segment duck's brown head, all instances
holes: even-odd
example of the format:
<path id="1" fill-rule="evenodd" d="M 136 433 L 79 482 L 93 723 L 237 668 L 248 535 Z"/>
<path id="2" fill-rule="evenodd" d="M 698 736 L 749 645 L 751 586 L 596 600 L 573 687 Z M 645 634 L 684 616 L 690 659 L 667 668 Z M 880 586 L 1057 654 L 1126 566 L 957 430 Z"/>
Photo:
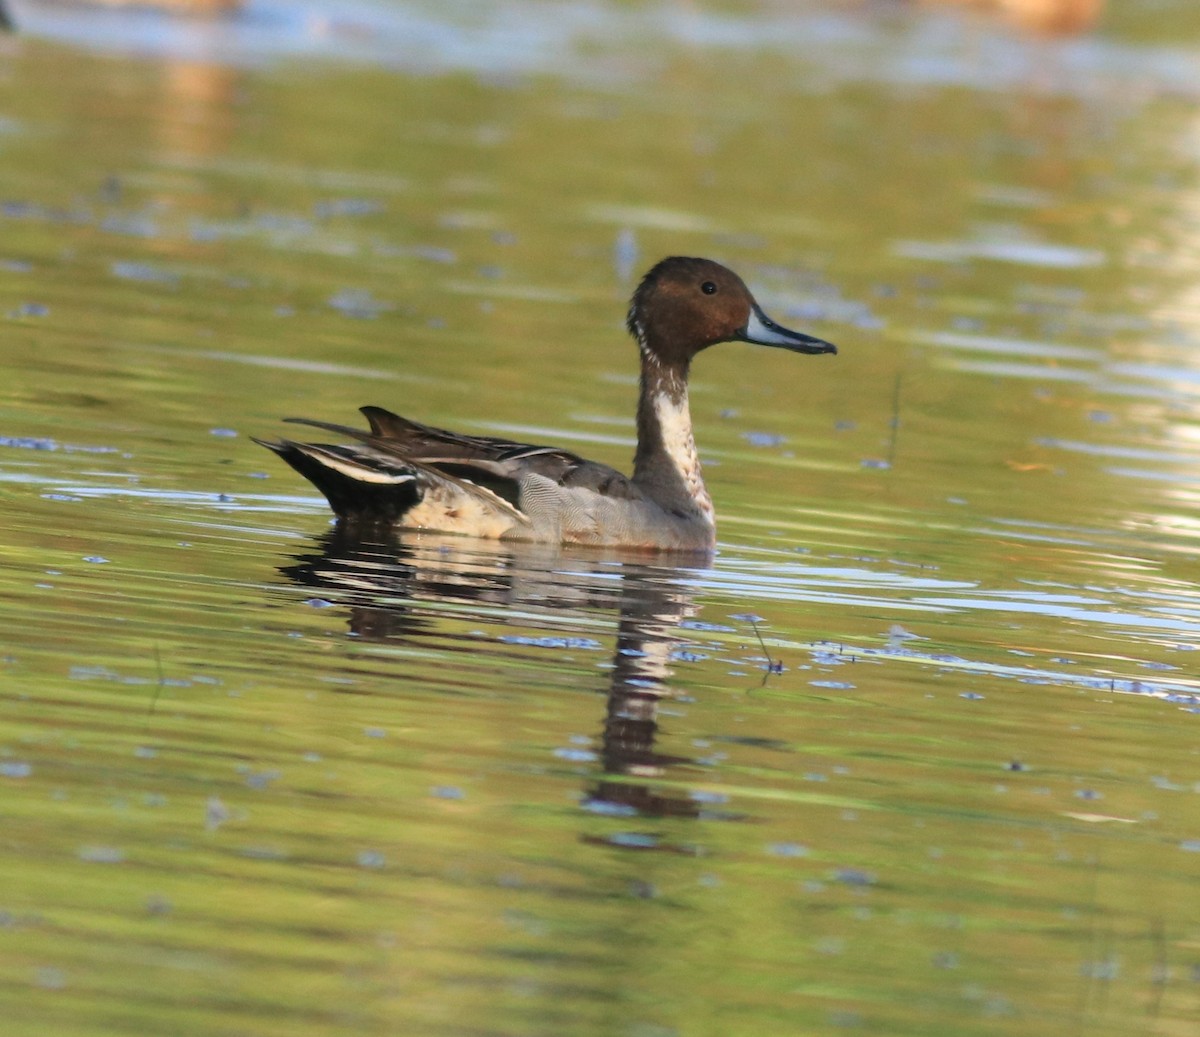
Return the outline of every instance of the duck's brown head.
<path id="1" fill-rule="evenodd" d="M 627 327 L 648 359 L 685 370 L 693 357 L 707 347 L 726 341 L 742 341 L 812 354 L 837 353 L 832 343 L 779 326 L 767 317 L 739 276 L 719 263 L 703 258 L 669 257 L 656 264 L 645 276 L 633 294 L 627 320 Z"/>

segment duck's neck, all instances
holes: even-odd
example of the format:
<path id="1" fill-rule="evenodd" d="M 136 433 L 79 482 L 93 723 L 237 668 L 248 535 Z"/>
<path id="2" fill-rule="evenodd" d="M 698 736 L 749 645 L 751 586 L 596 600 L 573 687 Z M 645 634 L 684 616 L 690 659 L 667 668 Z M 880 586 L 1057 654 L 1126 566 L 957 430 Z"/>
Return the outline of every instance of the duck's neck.
<path id="1" fill-rule="evenodd" d="M 643 352 L 637 420 L 638 443 L 634 461 L 633 481 L 650 497 L 663 507 L 681 517 L 699 519 L 711 526 L 714 520 L 712 503 L 704 484 L 694 440 L 688 402 L 687 369 L 663 365 L 648 350 Z"/>

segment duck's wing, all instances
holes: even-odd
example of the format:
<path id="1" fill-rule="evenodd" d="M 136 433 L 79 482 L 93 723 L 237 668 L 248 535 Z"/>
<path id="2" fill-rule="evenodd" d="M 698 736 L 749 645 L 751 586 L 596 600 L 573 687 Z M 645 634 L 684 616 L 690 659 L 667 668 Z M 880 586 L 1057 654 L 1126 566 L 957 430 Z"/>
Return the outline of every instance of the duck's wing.
<path id="1" fill-rule="evenodd" d="M 359 455 L 378 455 L 385 469 L 389 462 L 421 466 L 453 479 L 465 481 L 484 488 L 516 508 L 521 508 L 521 487 L 534 475 L 566 488 L 590 490 L 602 496 L 629 500 L 642 495 L 626 476 L 611 467 L 587 460 L 564 449 L 518 442 L 496 437 L 470 436 L 418 423 L 377 407 L 368 406 L 360 409 L 370 424 L 370 431 L 308 419 L 286 419 L 292 422 L 337 433 L 357 441 L 363 448 L 345 448 Z"/>
<path id="2" fill-rule="evenodd" d="M 488 537 L 515 536 L 530 528 L 530 520 L 518 507 L 479 482 L 459 477 L 418 462 L 381 452 L 366 444 L 335 445 L 298 442 L 286 439 L 270 441 L 254 437 L 254 441 L 273 451 L 324 494 L 335 514 L 358 525 L 399 524 Z"/>

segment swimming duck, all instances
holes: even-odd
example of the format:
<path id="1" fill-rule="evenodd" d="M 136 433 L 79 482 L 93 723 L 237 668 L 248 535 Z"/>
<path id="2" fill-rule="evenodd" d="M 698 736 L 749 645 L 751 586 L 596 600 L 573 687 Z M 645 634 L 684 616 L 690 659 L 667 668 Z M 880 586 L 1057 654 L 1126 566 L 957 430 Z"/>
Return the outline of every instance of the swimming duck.
<path id="1" fill-rule="evenodd" d="M 354 441 L 347 445 L 255 440 L 281 457 L 320 490 L 341 522 L 357 525 L 380 525 L 509 540 L 711 552 L 715 544 L 715 513 L 701 473 L 688 405 L 688 377 L 691 360 L 704 349 L 722 342 L 741 341 L 808 354 L 836 354 L 834 344 L 782 327 L 768 318 L 737 273 L 709 259 L 670 256 L 651 268 L 633 293 L 626 324 L 642 355 L 633 477 L 558 448 L 455 433 L 417 423 L 375 406 L 362 407 L 370 431 L 300 417 L 285 420 L 325 430 Z"/>

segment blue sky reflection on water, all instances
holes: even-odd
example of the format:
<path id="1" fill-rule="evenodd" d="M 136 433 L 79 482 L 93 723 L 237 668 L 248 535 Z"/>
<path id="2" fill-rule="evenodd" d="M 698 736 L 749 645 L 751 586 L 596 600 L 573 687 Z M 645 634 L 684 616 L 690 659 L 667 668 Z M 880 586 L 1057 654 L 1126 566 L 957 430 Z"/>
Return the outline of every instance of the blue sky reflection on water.
<path id="1" fill-rule="evenodd" d="M 356 0 L 338 5 L 251 0 L 238 13 L 215 17 L 180 18 L 149 9 L 109 10 L 34 0 L 16 0 L 13 6 L 24 31 L 80 46 L 122 54 L 253 65 L 262 61 L 301 58 L 362 62 L 411 71 L 565 76 L 590 81 L 653 77 L 658 63 L 644 41 L 699 50 L 757 54 L 779 52 L 805 65 L 809 88 L 828 89 L 856 81 L 1000 91 L 1030 86 L 1030 74 L 1046 63 L 1021 32 L 980 32 L 977 22 L 934 9 L 917 18 L 906 18 L 903 4 L 894 5 L 895 17 L 870 17 L 862 4 L 805 2 L 726 11 L 714 6 L 655 3 L 622 5 L 588 2 L 548 4 L 534 0 L 514 0 L 484 5 L 457 0 L 434 4 L 394 4 Z M 1034 81 L 1033 87 L 1053 92 L 1110 91 L 1122 85 L 1192 94 L 1200 91 L 1195 49 L 1180 43 L 1136 44 L 1086 35 L 1043 41 L 1039 49 L 1053 52 L 1055 76 Z"/>

